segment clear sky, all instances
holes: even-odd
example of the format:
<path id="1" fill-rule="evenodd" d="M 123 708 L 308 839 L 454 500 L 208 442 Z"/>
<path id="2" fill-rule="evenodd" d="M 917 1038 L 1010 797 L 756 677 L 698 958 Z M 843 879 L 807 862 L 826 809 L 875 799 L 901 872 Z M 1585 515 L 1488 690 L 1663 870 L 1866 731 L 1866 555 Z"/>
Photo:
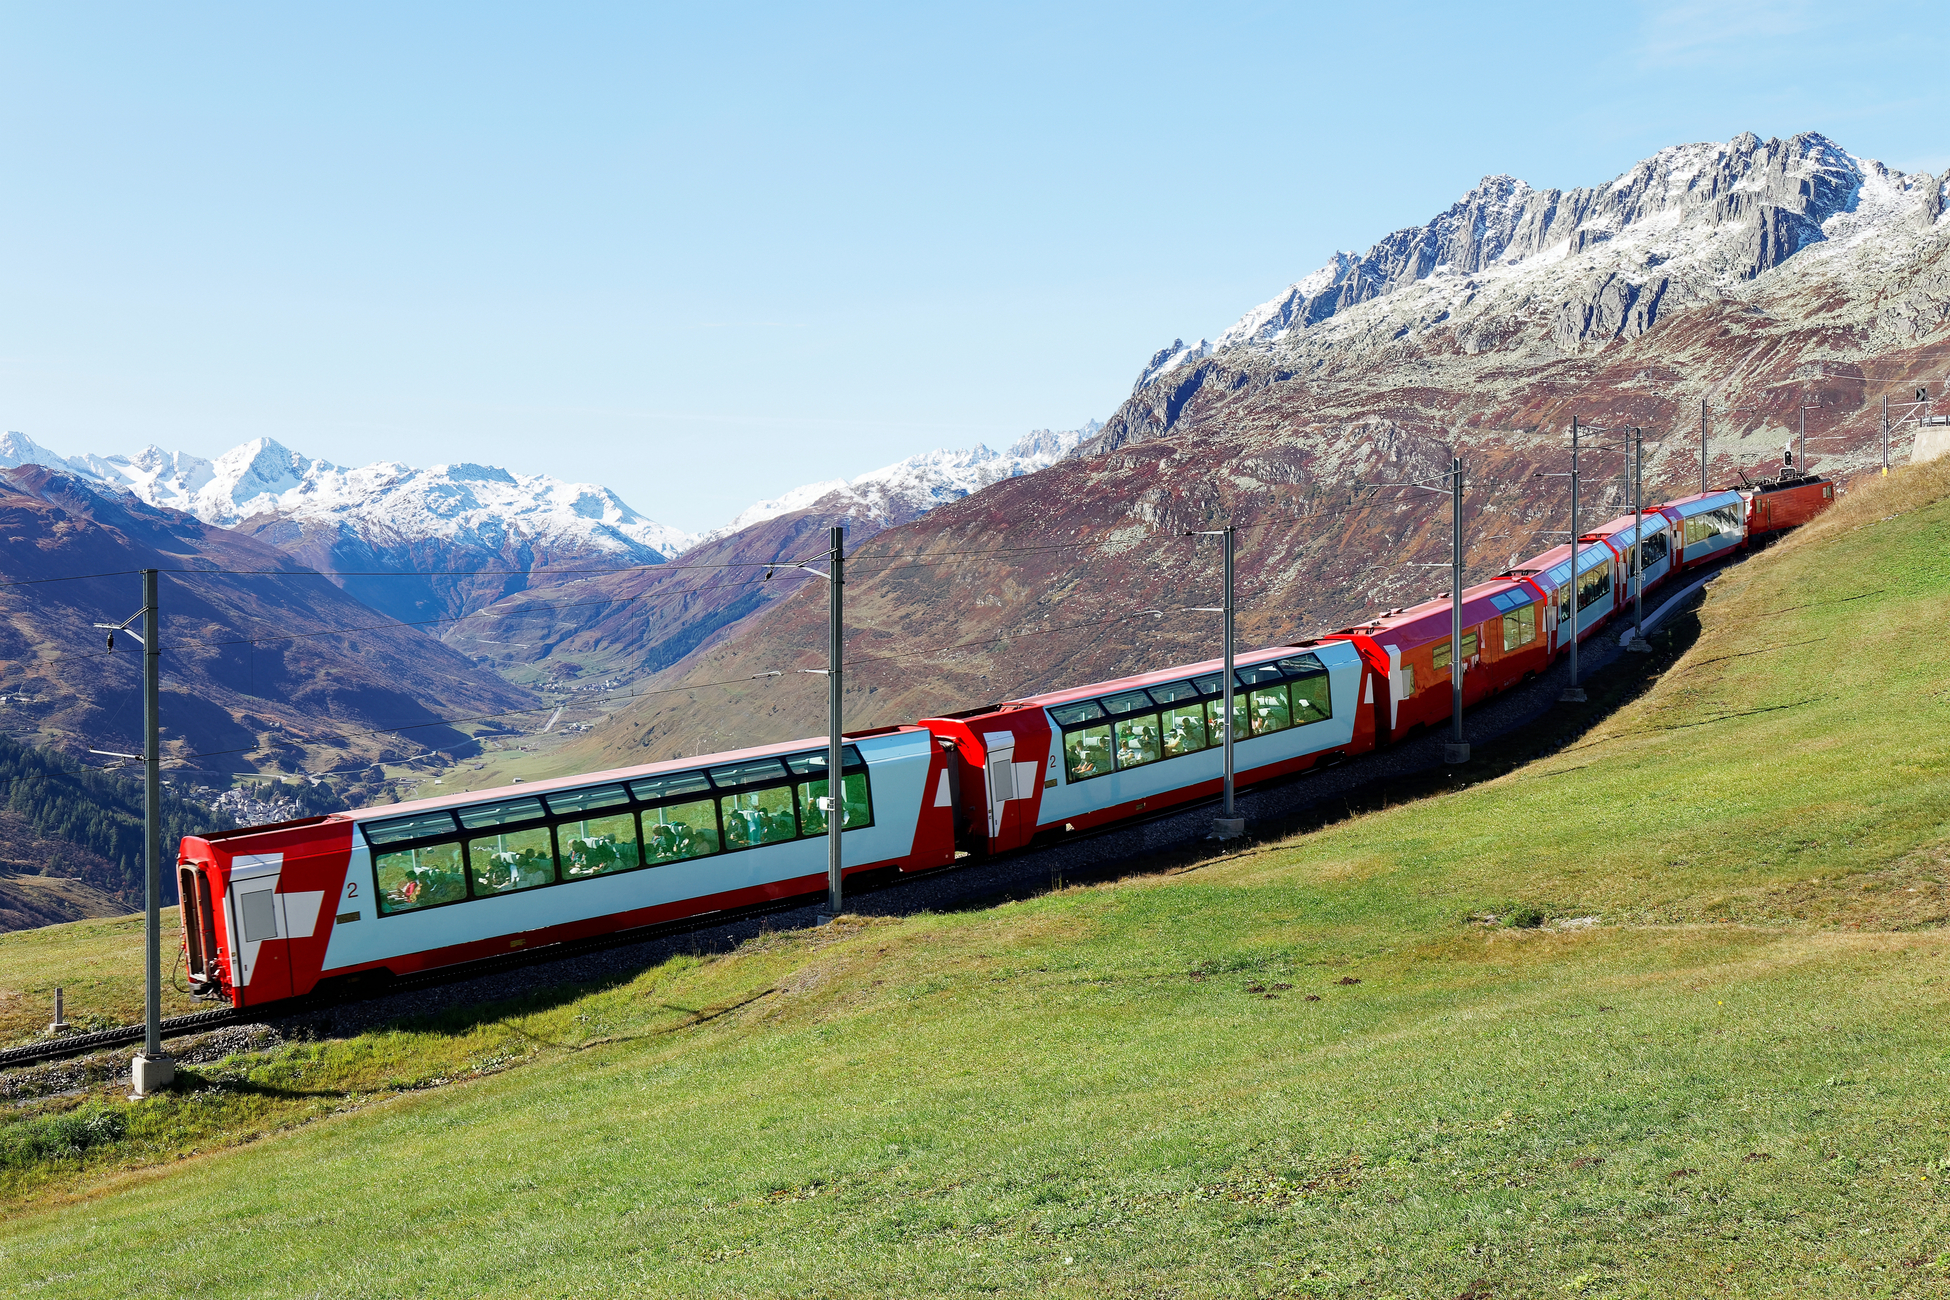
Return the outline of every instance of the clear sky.
<path id="1" fill-rule="evenodd" d="M 1666 144 L 1813 129 L 1906 171 L 1950 168 L 1943 10 L 1930 4 L 1296 5 L 1086 5 L 1025 5 L 4 5 L 0 16 L 0 422 L 65 453 L 133 451 L 149 441 L 210 457 L 257 435 L 342 464 L 475 460 L 606 483 L 651 518 L 696 531 L 798 483 L 860 472 L 934 446 L 1004 445 L 1034 427 L 1066 428 L 1113 411 L 1153 349 L 1215 332 L 1328 257 L 1434 215 L 1489 172 L 1558 187 L 1601 182 Z"/>

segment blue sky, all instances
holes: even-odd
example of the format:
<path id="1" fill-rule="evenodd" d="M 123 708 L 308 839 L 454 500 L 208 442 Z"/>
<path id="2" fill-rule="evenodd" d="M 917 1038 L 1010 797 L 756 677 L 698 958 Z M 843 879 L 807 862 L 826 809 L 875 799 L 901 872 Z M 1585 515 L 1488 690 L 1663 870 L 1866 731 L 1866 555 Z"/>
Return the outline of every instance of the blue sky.
<path id="1" fill-rule="evenodd" d="M 1666 144 L 1813 129 L 1903 170 L 1950 168 L 1941 11 L 1925 4 L 1504 6 L 1370 5 L 274 6 L 5 5 L 0 24 L 0 422 L 65 453 L 130 451 L 149 441 L 210 456 L 258 435 L 343 464 L 474 460 L 609 484 L 648 516 L 694 531 L 800 482 L 857 473 L 934 446 L 1004 445 L 1032 427 L 1069 427 L 1114 410 L 1149 353 L 1177 337 L 1209 335 L 1342 249 L 1428 219 L 1489 172 L 1556 186 L 1598 183 Z"/>

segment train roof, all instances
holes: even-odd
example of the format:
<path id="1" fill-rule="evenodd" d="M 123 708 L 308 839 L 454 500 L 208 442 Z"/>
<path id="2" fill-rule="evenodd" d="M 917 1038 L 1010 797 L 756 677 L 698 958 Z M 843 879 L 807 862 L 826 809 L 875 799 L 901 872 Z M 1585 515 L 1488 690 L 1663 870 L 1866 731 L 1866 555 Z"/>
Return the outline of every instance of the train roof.
<path id="1" fill-rule="evenodd" d="M 959 719 L 1032 707 L 1047 707 L 1144 686 L 1156 685 L 1223 670 L 1223 657 L 1187 664 L 1176 665 L 1163 669 L 1010 700 L 985 709 L 952 715 L 937 714 L 930 717 L 953 717 Z M 1234 657 L 1235 669 L 1292 656 L 1299 652 L 1316 654 L 1346 644 L 1336 639 L 1303 641 L 1237 653 Z"/>
<path id="2" fill-rule="evenodd" d="M 1624 514 L 1585 534 L 1584 540 L 1601 539 L 1620 545 L 1628 545 L 1640 535 L 1648 536 L 1667 527 L 1670 521 L 1659 510 L 1657 506 L 1648 506 L 1641 523 L 1638 517 L 1631 514 Z M 1635 529 L 1642 529 L 1642 534 L 1635 533 Z"/>
<path id="3" fill-rule="evenodd" d="M 207 841 L 227 840 L 300 826 L 385 819 L 503 799 L 529 796 L 668 773 L 698 770 L 749 759 L 784 755 L 826 746 L 825 735 L 781 743 L 688 757 L 456 793 L 392 804 L 378 805 L 292 821 L 240 828 L 196 837 Z M 890 734 L 925 730 L 912 724 L 841 733 L 849 744 Z"/>
<path id="4" fill-rule="evenodd" d="M 1571 576 L 1571 550 L 1569 544 L 1560 544 L 1524 562 L 1523 566 L 1510 570 L 1511 574 L 1530 578 L 1541 588 L 1547 591 L 1566 584 Z M 1581 549 L 1578 556 L 1578 573 L 1586 573 L 1613 559 L 1613 552 L 1604 542 L 1581 539 Z"/>
<path id="5" fill-rule="evenodd" d="M 1824 476 L 1812 475 L 1804 475 L 1800 477 L 1770 482 L 1762 482 L 1746 485 L 1737 490 L 1740 495 L 1749 497 L 1763 495 L 1775 492 L 1813 487 L 1827 484 L 1832 482 Z"/>
<path id="6" fill-rule="evenodd" d="M 1743 500 L 1739 492 L 1728 489 L 1721 489 L 1705 493 L 1696 494 L 1663 503 L 1658 508 L 1678 518 L 1685 519 L 1723 506 L 1743 504 Z"/>
<path id="7" fill-rule="evenodd" d="M 1446 594 L 1418 604 L 1389 612 L 1375 619 L 1341 630 L 1335 635 L 1357 635 L 1375 638 L 1393 634 L 1434 639 L 1450 634 L 1451 602 Z M 1519 577 L 1505 575 L 1463 589 L 1464 622 L 1472 624 L 1536 600 L 1536 596 Z M 1521 593 L 1524 599 L 1512 601 L 1509 597 Z"/>

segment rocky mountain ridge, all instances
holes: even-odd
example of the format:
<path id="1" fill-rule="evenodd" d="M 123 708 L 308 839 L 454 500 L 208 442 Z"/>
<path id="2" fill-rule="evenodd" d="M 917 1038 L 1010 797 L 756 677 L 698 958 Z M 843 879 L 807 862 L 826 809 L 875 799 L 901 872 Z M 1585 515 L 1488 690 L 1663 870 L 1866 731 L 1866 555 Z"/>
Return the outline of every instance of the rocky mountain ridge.
<path id="1" fill-rule="evenodd" d="M 1425 225 L 1393 231 L 1363 254 L 1340 252 L 1280 295 L 1248 311 L 1214 342 L 1162 350 L 1142 370 L 1131 400 L 1109 420 L 1098 450 L 1167 428 L 1207 375 L 1232 384 L 1247 372 L 1277 383 L 1360 378 L 1380 367 L 1446 367 L 1455 376 L 1584 355 L 1638 337 L 1671 313 L 1736 297 L 1764 276 L 1776 295 L 1795 281 L 1837 276 L 1854 283 L 1856 298 L 1922 255 L 1939 238 L 1950 178 L 1903 173 L 1849 153 L 1823 135 L 1807 132 L 1782 142 L 1743 135 L 1726 142 L 1669 147 L 1601 186 L 1540 190 L 1508 175 L 1490 176 Z M 1913 337 L 1913 322 L 1895 305 L 1876 342 L 1893 348 Z"/>
<path id="2" fill-rule="evenodd" d="M 875 539 L 848 569 L 849 727 L 873 726 L 1202 658 L 1215 650 L 1216 556 L 1183 534 L 1230 523 L 1239 530 L 1240 637 L 1245 644 L 1288 643 L 1433 594 L 1450 553 L 1448 510 L 1418 494 L 1349 490 L 1350 481 L 1428 480 L 1465 461 L 1464 558 L 1473 581 L 1547 547 L 1567 525 L 1570 421 L 1585 423 L 1583 528 L 1620 513 L 1631 500 L 1619 430 L 1646 430 L 1645 490 L 1652 501 L 1771 472 L 1805 409 L 1815 470 L 1842 478 L 1880 464 L 1880 399 L 1892 401 L 1894 459 L 1901 464 L 1915 430 L 1903 403 L 1950 378 L 1950 225 L 1940 180 L 1901 174 L 1814 135 L 1666 149 L 1604 186 L 1550 192 L 1494 177 L 1433 221 L 1383 238 L 1365 255 L 1341 254 L 1211 342 L 1177 343 L 1150 359 L 1134 392 L 1078 454 L 1030 477 L 1002 482 Z M 729 736 L 746 745 L 818 732 L 818 678 L 755 678 L 757 672 L 819 665 L 825 613 L 821 592 L 777 602 L 729 640 L 704 646 L 656 680 L 658 690 L 586 740 L 590 765 L 698 752 Z"/>

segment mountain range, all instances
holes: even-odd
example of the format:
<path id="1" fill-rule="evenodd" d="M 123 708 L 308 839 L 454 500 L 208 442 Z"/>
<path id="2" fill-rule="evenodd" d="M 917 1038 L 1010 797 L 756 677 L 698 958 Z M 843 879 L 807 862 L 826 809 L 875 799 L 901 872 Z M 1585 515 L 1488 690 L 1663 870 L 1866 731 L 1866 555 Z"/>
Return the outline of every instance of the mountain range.
<path id="1" fill-rule="evenodd" d="M 1882 397 L 1903 421 L 1917 386 L 1938 390 L 1950 365 L 1950 228 L 1943 177 L 1898 171 L 1807 133 L 1670 147 L 1601 184 L 1560 190 L 1491 175 L 1430 220 L 1386 234 L 1364 253 L 1338 252 L 1212 339 L 1176 340 L 1141 363 L 1134 389 L 1097 434 L 1052 467 L 940 507 L 882 540 L 905 557 L 939 552 L 939 561 L 862 566 L 849 579 L 849 727 L 872 726 L 1214 654 L 1219 629 L 1194 607 L 1218 603 L 1218 556 L 1186 532 L 1235 525 L 1241 639 L 1255 645 L 1313 635 L 1433 594 L 1431 567 L 1450 560 L 1448 510 L 1435 498 L 1404 490 L 1350 490 L 1351 482 L 1430 482 L 1464 460 L 1466 565 L 1473 580 L 1547 547 L 1567 527 L 1570 424 L 1582 420 L 1583 528 L 1628 508 L 1626 430 L 1646 431 L 1646 496 L 1652 501 L 1779 470 L 1782 446 L 1805 414 L 1815 469 L 1843 479 L 1880 463 Z M 818 681 L 798 675 L 750 681 L 758 670 L 817 666 L 822 655 L 823 595 L 789 598 L 666 672 L 651 695 L 579 742 L 590 765 L 697 751 L 725 733 L 751 744 L 819 730 Z M 1900 461 L 1914 426 L 1898 423 L 1892 443 Z"/>
<path id="2" fill-rule="evenodd" d="M 348 598 L 318 604 L 297 626 L 408 625 L 387 634 L 429 637 L 445 649 L 427 662 L 435 678 L 443 667 L 459 671 L 468 689 L 433 683 L 411 718 L 375 698 L 363 710 L 336 712 L 364 725 L 532 702 L 537 682 L 619 674 L 625 680 L 668 666 L 785 592 L 753 580 L 768 564 L 823 544 L 825 529 L 842 523 L 856 542 L 993 482 L 1034 472 L 1073 450 L 1099 429 L 1033 432 L 1009 450 L 935 451 L 847 480 L 810 485 L 753 507 L 727 527 L 693 538 L 644 518 L 607 488 L 472 464 L 417 468 L 390 462 L 349 469 L 298 454 L 269 439 L 252 440 L 211 462 L 151 446 L 132 456 L 61 455 L 18 432 L 0 437 L 0 513 L 12 520 L 16 541 L 41 535 L 36 546 L 14 551 L 22 576 L 78 571 L 61 567 L 79 546 L 107 552 L 142 530 L 171 532 L 176 556 L 191 568 L 243 565 L 318 572 Z M 280 646 L 274 664 L 255 628 L 265 617 L 292 619 L 274 597 L 263 613 L 240 610 L 208 634 L 228 643 L 253 645 L 254 667 L 241 684 L 191 675 L 204 706 L 176 755 L 238 749 L 243 730 L 309 735 L 339 757 L 421 752 L 421 746 L 375 742 L 345 747 L 344 727 L 299 725 L 302 710 L 288 717 L 267 712 L 254 698 L 261 687 L 282 692 L 288 703 L 308 696 L 289 667 L 312 650 Z M 75 748 L 99 737 L 101 683 L 69 673 L 58 655 L 18 664 L 11 721 L 22 735 Z M 24 611 L 17 618 L 23 647 L 72 632 Z M 411 695 L 420 678 L 381 652 L 376 660 Z M 283 745 L 276 763 L 286 770 L 303 765 L 302 746 Z M 317 672 L 346 681 L 344 669 L 319 659 Z M 114 714 L 115 726 L 134 725 L 125 707 Z"/>

